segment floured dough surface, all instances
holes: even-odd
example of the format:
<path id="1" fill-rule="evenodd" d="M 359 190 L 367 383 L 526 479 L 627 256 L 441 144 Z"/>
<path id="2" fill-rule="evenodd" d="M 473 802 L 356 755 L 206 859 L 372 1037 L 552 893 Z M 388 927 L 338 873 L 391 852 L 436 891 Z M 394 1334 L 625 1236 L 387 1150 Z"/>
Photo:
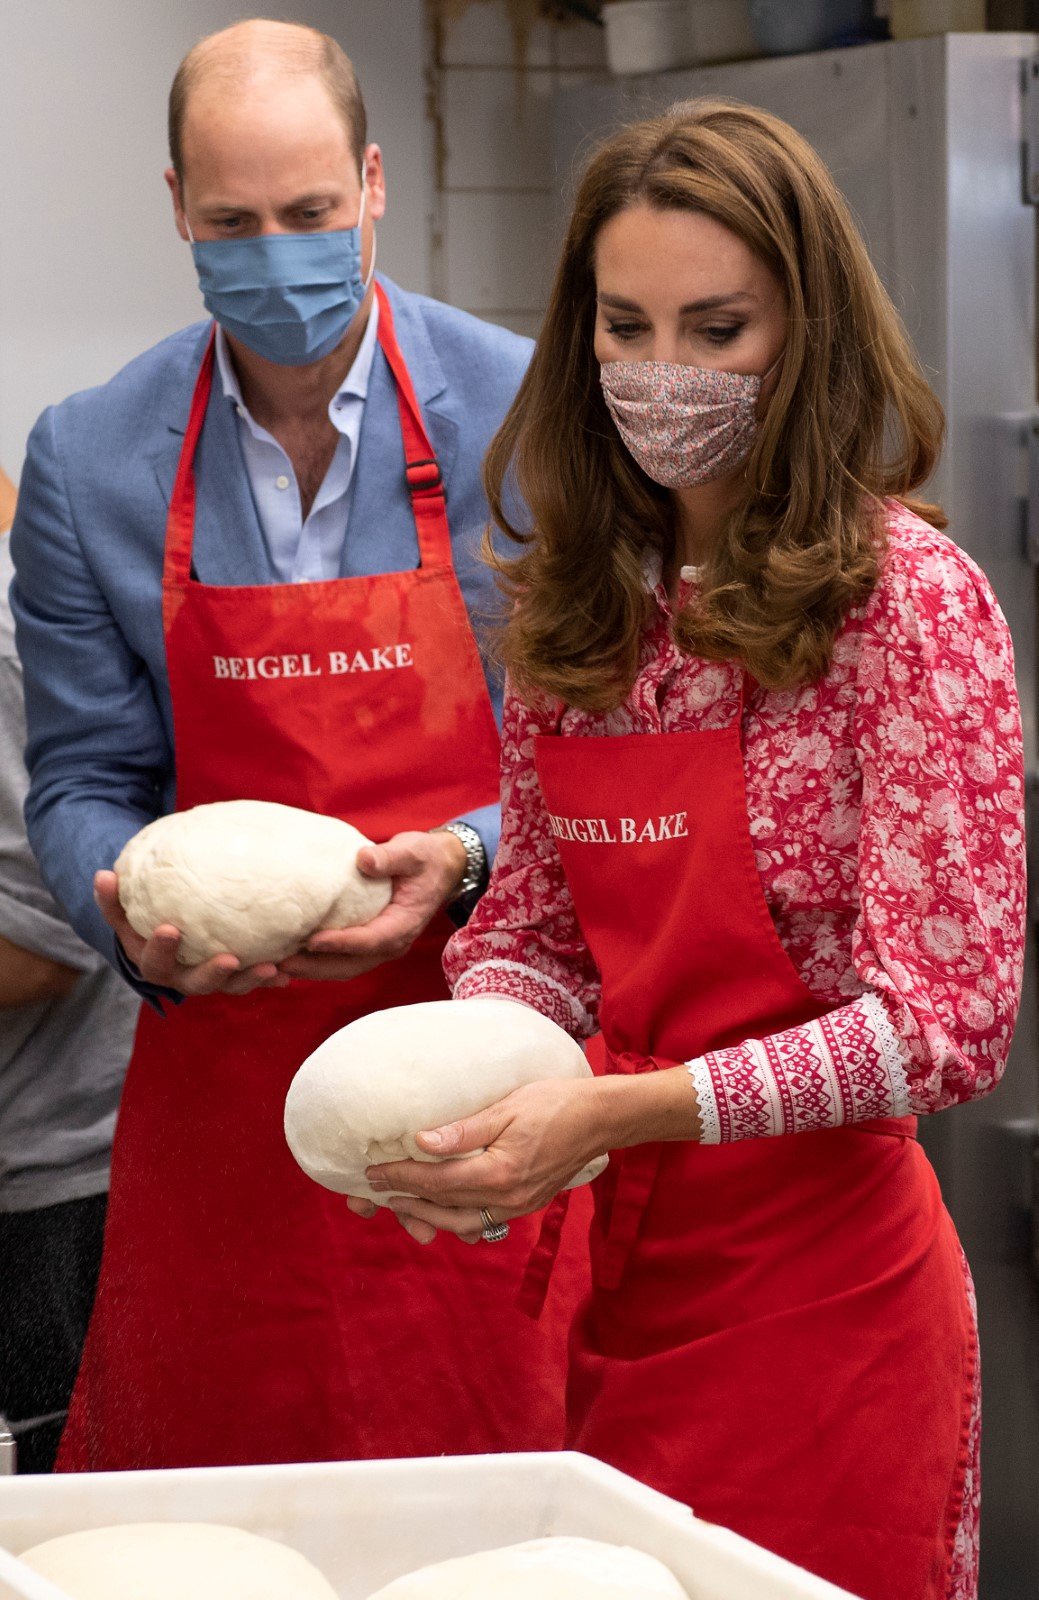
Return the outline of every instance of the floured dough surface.
<path id="1" fill-rule="evenodd" d="M 689 1600 L 686 1591 L 662 1563 L 640 1551 L 581 1538 L 546 1538 L 460 1558 L 430 1566 L 400 1578 L 377 1591 L 369 1600 L 600 1600 Z"/>
<path id="2" fill-rule="evenodd" d="M 35 1546 L 19 1557 L 26 1565 L 64 1590 L 72 1600 L 336 1600 L 336 1592 L 309 1560 L 283 1544 L 235 1528 L 199 1523 L 142 1523 L 100 1528 L 60 1537 Z"/>
<path id="3" fill-rule="evenodd" d="M 355 866 L 358 850 L 371 842 L 353 826 L 338 819 L 271 802 L 240 800 L 203 805 L 156 819 L 127 843 L 115 864 L 121 904 L 133 929 L 145 939 L 166 922 L 183 933 L 177 959 L 188 966 L 229 951 L 246 966 L 294 955 L 318 929 L 356 926 L 369 921 L 390 903 L 391 880 L 365 878 Z"/>
<path id="4" fill-rule="evenodd" d="M 460 1001 L 433 1001 L 379 1011 L 355 1020 L 326 1040 L 301 1066 L 289 1089 L 285 1109 L 285 1135 L 296 1161 L 312 1179 L 332 1190 L 386 1204 L 390 1195 L 373 1193 L 364 1175 L 368 1165 L 404 1159 L 436 1160 L 417 1147 L 414 1135 L 475 1114 L 526 1084 L 545 1079 L 575 1079 L 592 1076 L 582 1049 L 560 1027 L 528 1006 L 493 996 Z M 606 1165 L 605 1157 L 591 1163 L 571 1181 L 570 1188 L 595 1178 Z"/>

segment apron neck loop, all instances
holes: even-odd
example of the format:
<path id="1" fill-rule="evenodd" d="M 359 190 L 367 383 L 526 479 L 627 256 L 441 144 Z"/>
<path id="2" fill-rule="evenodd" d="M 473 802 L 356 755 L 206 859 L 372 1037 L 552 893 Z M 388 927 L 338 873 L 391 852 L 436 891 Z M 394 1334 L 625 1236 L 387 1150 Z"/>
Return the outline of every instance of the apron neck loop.
<path id="1" fill-rule="evenodd" d="M 196 488 L 194 462 L 211 392 L 215 359 L 216 322 L 211 327 L 192 397 L 189 415 L 171 497 L 164 554 L 163 582 L 164 594 L 168 594 L 172 585 L 183 585 L 190 581 L 196 505 Z"/>
<path id="2" fill-rule="evenodd" d="M 379 307 L 378 340 L 395 381 L 404 449 L 406 482 L 417 529 L 421 567 L 451 565 L 452 556 L 444 487 L 439 465 L 427 432 L 412 381 L 396 338 L 392 308 L 382 284 L 375 283 Z"/>

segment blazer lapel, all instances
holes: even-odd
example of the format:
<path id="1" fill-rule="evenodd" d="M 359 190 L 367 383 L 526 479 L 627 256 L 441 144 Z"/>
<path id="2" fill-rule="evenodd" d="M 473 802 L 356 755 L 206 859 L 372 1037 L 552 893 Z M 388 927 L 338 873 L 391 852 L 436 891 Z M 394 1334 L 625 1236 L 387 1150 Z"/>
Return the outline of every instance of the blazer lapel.
<path id="1" fill-rule="evenodd" d="M 215 385 L 207 410 L 196 459 L 197 502 L 194 565 L 199 582 L 233 586 L 282 582 L 272 564 L 252 496 L 242 452 L 233 405 Z"/>
<path id="2" fill-rule="evenodd" d="M 210 397 L 195 464 L 196 486 L 196 522 L 192 571 L 201 582 L 228 587 L 277 582 L 251 494 L 232 405 L 223 394 L 217 377 Z M 208 334 L 208 323 L 197 346 L 190 346 L 181 381 L 170 384 L 175 397 L 167 430 L 153 461 L 165 515 L 169 507 L 193 390 Z"/>

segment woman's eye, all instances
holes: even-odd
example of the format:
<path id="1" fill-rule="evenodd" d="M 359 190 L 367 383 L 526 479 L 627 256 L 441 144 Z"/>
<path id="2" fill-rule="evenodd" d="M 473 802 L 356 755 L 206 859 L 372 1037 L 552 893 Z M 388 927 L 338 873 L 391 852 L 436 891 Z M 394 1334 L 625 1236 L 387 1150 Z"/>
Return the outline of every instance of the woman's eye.
<path id="1" fill-rule="evenodd" d="M 639 336 L 645 331 L 641 325 L 630 322 L 607 322 L 607 331 L 610 335 L 622 339 L 633 339 Z"/>
<path id="2" fill-rule="evenodd" d="M 723 346 L 731 343 L 742 330 L 743 324 L 726 326 L 721 325 L 709 327 L 703 330 L 705 336 L 712 345 Z"/>

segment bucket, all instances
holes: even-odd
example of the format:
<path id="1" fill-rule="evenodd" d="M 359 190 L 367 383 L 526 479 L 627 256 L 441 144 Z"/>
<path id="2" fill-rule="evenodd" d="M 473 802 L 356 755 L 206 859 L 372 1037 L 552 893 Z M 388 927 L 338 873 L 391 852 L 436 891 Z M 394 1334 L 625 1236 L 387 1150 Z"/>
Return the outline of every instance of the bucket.
<path id="1" fill-rule="evenodd" d="M 658 72 L 692 65 L 696 58 L 689 0 L 611 0 L 603 8 L 607 61 L 611 72 L 618 75 Z"/>

